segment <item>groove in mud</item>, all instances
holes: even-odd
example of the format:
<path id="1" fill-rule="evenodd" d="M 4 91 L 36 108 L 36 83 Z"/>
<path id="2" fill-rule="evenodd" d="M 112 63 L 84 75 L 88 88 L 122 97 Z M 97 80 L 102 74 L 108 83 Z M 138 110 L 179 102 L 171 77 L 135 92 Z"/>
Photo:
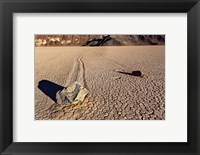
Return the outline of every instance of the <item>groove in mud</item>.
<path id="1" fill-rule="evenodd" d="M 87 85 L 85 78 L 85 66 L 83 61 L 81 57 L 80 61 L 82 70 L 82 82 L 84 87 L 88 88 Z"/>
<path id="2" fill-rule="evenodd" d="M 124 67 L 121 65 L 110 59 L 106 58 L 103 56 L 101 56 L 103 55 L 99 53 L 99 56 L 110 63 L 114 64 L 114 65 L 119 67 L 120 69 L 125 70 L 126 70 L 125 67 Z"/>
<path id="3" fill-rule="evenodd" d="M 82 60 L 83 54 L 80 55 L 76 58 L 74 60 L 73 66 L 69 74 L 68 79 L 66 83 L 66 86 L 76 81 L 83 85 L 85 88 L 85 71 L 84 62 Z"/>

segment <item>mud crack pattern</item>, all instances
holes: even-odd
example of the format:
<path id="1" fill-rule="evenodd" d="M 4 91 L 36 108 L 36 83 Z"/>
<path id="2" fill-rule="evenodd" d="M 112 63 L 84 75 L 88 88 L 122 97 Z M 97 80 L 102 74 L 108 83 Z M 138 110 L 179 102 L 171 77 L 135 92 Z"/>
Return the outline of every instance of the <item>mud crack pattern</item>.
<path id="1" fill-rule="evenodd" d="M 35 119 L 38 120 L 114 120 L 161 120 L 165 119 L 165 55 L 164 46 L 132 46 L 128 47 L 50 47 L 36 47 L 35 98 Z M 70 83 L 77 81 L 84 85 L 89 90 L 89 94 L 83 103 L 69 106 L 56 104 L 49 96 L 44 93 L 37 87 L 39 82 L 45 79 L 62 86 L 68 85 Z M 130 72 L 134 70 L 141 70 L 146 76 L 141 78 L 115 72 L 116 69 L 123 70 L 127 72 Z"/>

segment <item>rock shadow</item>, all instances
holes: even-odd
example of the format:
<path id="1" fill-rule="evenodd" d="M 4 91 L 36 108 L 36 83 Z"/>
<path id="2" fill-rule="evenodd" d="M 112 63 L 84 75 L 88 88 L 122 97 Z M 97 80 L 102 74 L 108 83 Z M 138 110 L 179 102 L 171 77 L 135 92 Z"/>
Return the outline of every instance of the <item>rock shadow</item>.
<path id="1" fill-rule="evenodd" d="M 130 72 L 132 73 L 123 71 L 116 71 L 119 73 L 132 76 L 136 76 L 143 77 L 143 75 L 141 71 L 135 70 L 137 71 Z"/>
<path id="2" fill-rule="evenodd" d="M 89 40 L 83 45 L 81 46 L 102 46 L 107 42 L 112 39 L 110 36 L 111 35 L 105 35 L 107 36 L 102 36 L 102 38 L 95 38 L 91 40 Z"/>
<path id="3" fill-rule="evenodd" d="M 47 80 L 41 80 L 38 84 L 38 88 L 46 95 L 51 98 L 55 103 L 56 101 L 56 94 L 58 91 L 63 89 L 64 87 L 62 86 Z"/>

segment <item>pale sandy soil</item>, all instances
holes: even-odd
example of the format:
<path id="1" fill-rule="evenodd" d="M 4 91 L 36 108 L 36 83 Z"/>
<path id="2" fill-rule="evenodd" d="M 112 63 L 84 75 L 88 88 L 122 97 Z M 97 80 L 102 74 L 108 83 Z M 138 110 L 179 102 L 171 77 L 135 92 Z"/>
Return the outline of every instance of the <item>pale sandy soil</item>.
<path id="1" fill-rule="evenodd" d="M 149 120 L 154 119 L 158 120 L 165 119 L 165 46 L 127 46 L 115 47 L 110 47 L 35 47 L 35 120 L 41 120 L 57 119 L 66 120 L 70 119 L 87 120 Z M 59 105 L 53 101 L 57 90 L 74 81 L 78 81 L 82 84 L 89 90 L 89 94 L 83 103 L 69 106 L 65 105 Z M 144 73 L 144 77 L 137 77 L 115 72 L 114 69 L 123 70 L 126 72 L 131 72 L 138 69 Z M 42 87 L 38 88 L 39 81 Z"/>

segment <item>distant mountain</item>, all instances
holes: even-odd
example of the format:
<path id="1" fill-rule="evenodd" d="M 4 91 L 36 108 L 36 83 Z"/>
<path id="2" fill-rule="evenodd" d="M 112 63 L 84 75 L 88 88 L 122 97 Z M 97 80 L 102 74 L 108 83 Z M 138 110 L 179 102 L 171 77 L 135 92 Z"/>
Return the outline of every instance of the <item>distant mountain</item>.
<path id="1" fill-rule="evenodd" d="M 165 35 L 36 35 L 35 38 L 35 45 L 38 46 L 123 46 L 142 45 L 164 45 L 165 43 Z"/>

